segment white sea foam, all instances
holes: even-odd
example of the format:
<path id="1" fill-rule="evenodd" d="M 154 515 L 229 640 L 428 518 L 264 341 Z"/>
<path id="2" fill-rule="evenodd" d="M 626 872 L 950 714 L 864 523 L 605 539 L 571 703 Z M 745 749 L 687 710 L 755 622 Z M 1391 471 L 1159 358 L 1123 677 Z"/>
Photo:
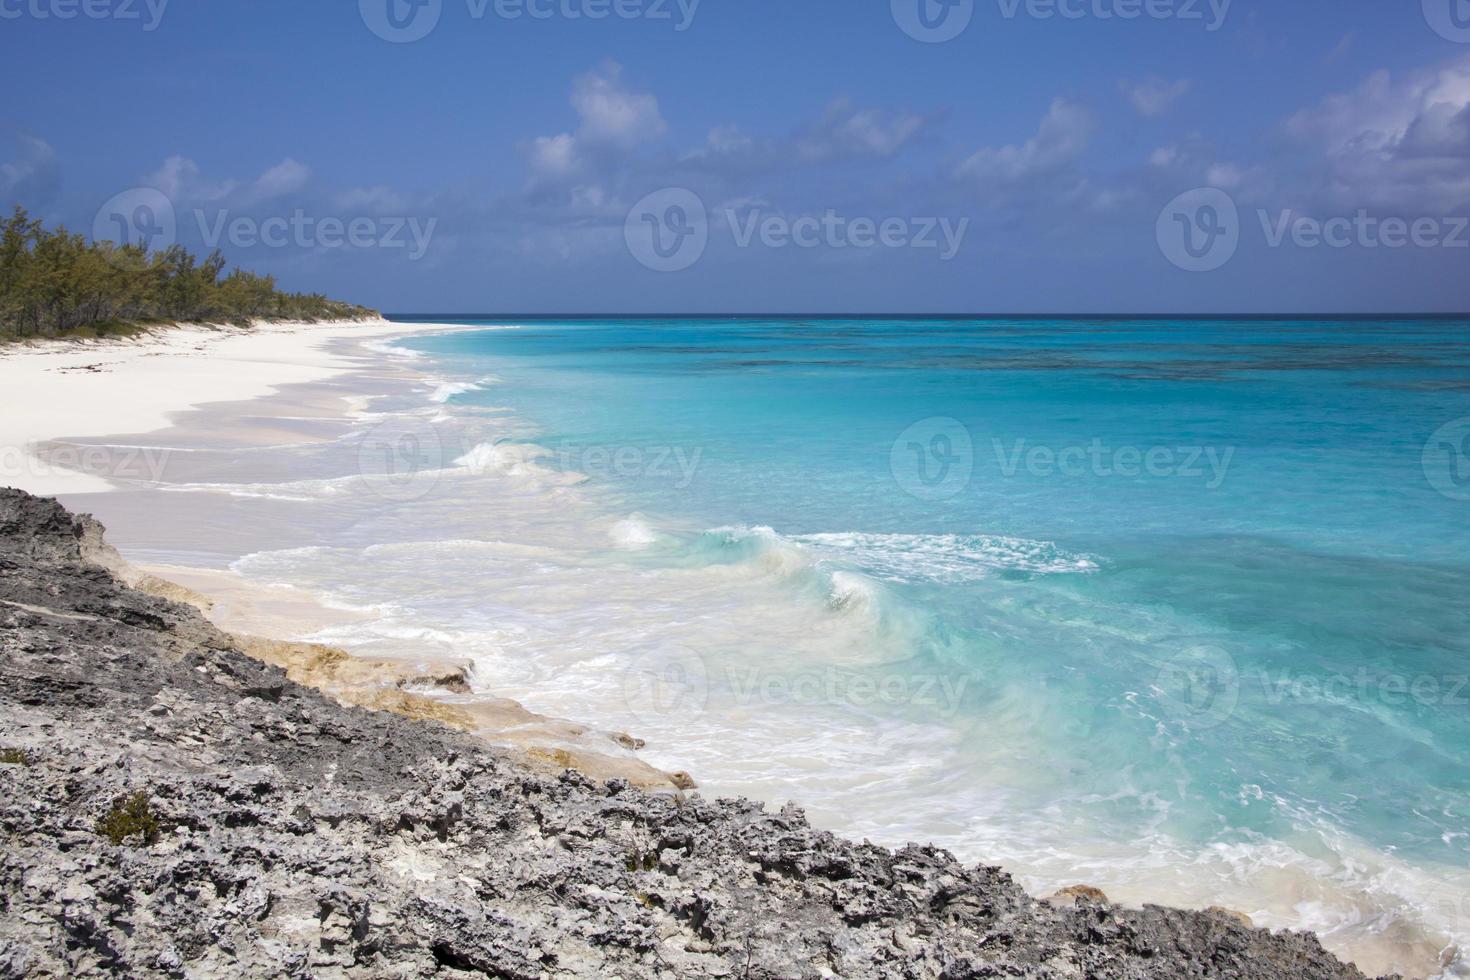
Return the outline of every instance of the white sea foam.
<path id="1" fill-rule="evenodd" d="M 610 539 L 620 547 L 631 550 L 642 549 L 654 544 L 659 540 L 658 535 L 640 516 L 634 515 L 613 525 L 609 532 Z"/>
<path id="2" fill-rule="evenodd" d="M 304 547 L 257 552 L 247 554 L 238 559 L 231 566 L 238 571 L 252 567 L 256 564 L 274 559 L 295 559 L 315 557 L 330 554 L 333 550 L 323 546 L 308 546 Z"/>
<path id="3" fill-rule="evenodd" d="M 441 630 L 426 626 L 407 623 L 396 623 L 388 619 L 378 619 L 368 624 L 350 624 L 323 628 L 304 638 L 309 642 L 359 649 L 378 642 L 390 641 L 415 645 L 429 643 L 452 649 L 462 648 L 475 637 L 460 632 Z"/>
<path id="4" fill-rule="evenodd" d="M 264 499 L 288 502 L 312 502 L 349 493 L 354 482 L 366 479 L 360 475 L 322 479 L 291 481 L 273 484 L 267 483 L 190 483 L 166 485 L 159 488 L 165 492 L 186 493 L 211 493 L 249 499 Z"/>
<path id="5" fill-rule="evenodd" d="M 555 558 L 561 554 L 554 549 L 530 544 L 492 540 L 453 539 L 388 543 L 369 546 L 362 551 L 363 557 L 423 558 L 427 556 L 458 558 L 473 558 L 477 556 L 528 558 Z"/>
<path id="6" fill-rule="evenodd" d="M 458 395 L 477 390 L 478 384 L 467 382 L 440 382 L 429 395 L 429 399 L 436 403 L 445 404 Z"/>
<path id="7" fill-rule="evenodd" d="M 769 526 L 728 526 L 713 529 L 705 534 L 701 540 L 714 542 L 716 547 L 727 552 L 739 561 L 739 566 L 751 569 L 759 575 L 789 578 L 810 571 L 814 566 L 814 556 L 798 543 L 783 536 Z"/>
<path id="8" fill-rule="evenodd" d="M 1088 573 L 1099 570 L 1098 558 L 1068 552 L 1049 542 L 985 535 L 864 534 L 850 532 L 794 536 L 793 541 L 811 546 L 823 555 L 854 562 L 879 577 L 901 582 L 924 580 L 945 583 L 957 583 L 988 578 L 1001 570 L 1045 574 Z"/>
<path id="9" fill-rule="evenodd" d="M 834 609 L 846 611 L 871 609 L 875 604 L 877 596 L 876 584 L 860 574 L 848 572 L 833 572 L 831 576 L 831 588 L 829 594 L 829 601 Z"/>
<path id="10" fill-rule="evenodd" d="M 1470 976 L 1463 952 L 1470 944 L 1470 875 L 1466 869 L 1408 863 L 1394 854 L 1371 846 L 1305 807 L 1274 796 L 1265 798 L 1273 807 L 1292 816 L 1297 833 L 1288 840 L 1255 839 L 1210 845 L 1196 852 L 1157 835 L 1151 851 L 1158 856 L 1130 865 L 1110 860 L 1089 871 L 1110 895 L 1132 903 L 1164 899 L 1185 906 L 1226 905 L 1248 913 L 1259 927 L 1310 930 L 1331 947 L 1351 949 L 1358 966 L 1370 975 L 1403 968 L 1404 963 L 1439 964 L 1439 971 L 1425 970 L 1435 980 Z"/>
<path id="11" fill-rule="evenodd" d="M 430 470 L 402 472 L 363 472 L 333 477 L 272 483 L 182 483 L 161 485 L 160 489 L 173 493 L 209 493 L 241 498 L 308 503 L 372 491 L 373 484 L 405 485 L 412 479 L 428 480 Z M 532 481 L 548 487 L 571 487 L 587 481 L 585 474 L 560 471 L 541 465 L 541 461 L 553 458 L 549 450 L 531 443 L 483 442 L 454 459 L 442 470 L 434 472 L 434 476 L 455 476 L 496 477 Z"/>
<path id="12" fill-rule="evenodd" d="M 452 466 L 478 474 L 491 473 L 513 474 L 517 470 L 524 472 L 524 468 L 545 454 L 533 452 L 534 446 L 494 443 L 479 443 L 469 451 L 453 460 Z"/>
<path id="13" fill-rule="evenodd" d="M 446 404 L 459 395 L 480 390 L 492 385 L 500 383 L 500 379 L 493 375 L 487 375 L 474 382 L 464 381 L 438 381 L 429 394 L 430 401 L 440 404 Z"/>
<path id="14" fill-rule="evenodd" d="M 388 356 L 413 360 L 421 359 L 424 355 L 420 352 L 400 346 L 393 340 L 372 340 L 364 343 L 363 347 L 368 350 Z"/>
<path id="15" fill-rule="evenodd" d="M 498 442 L 477 444 L 469 451 L 453 461 L 452 467 L 464 473 L 479 476 L 496 476 L 529 480 L 543 486 L 558 487 L 571 487 L 587 482 L 586 475 L 578 472 L 557 470 L 542 465 L 542 461 L 553 458 L 553 454 L 546 448 L 530 443 Z"/>

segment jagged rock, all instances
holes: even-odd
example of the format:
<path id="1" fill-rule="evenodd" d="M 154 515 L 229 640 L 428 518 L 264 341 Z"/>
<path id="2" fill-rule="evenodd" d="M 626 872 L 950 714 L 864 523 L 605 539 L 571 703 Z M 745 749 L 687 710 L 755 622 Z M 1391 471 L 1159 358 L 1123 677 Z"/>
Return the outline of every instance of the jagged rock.
<path id="1" fill-rule="evenodd" d="M 469 680 L 469 667 L 463 665 L 453 670 L 438 674 L 418 674 L 399 679 L 397 683 L 400 688 L 423 688 L 461 694 L 473 693 Z"/>
<path id="2" fill-rule="evenodd" d="M 1223 917 L 1237 923 L 1247 929 L 1254 928 L 1254 923 L 1250 916 L 1240 912 L 1219 906 L 1210 906 L 1205 912 Z"/>
<path id="3" fill-rule="evenodd" d="M 1062 906 L 1073 905 L 1080 901 L 1100 905 L 1110 905 L 1107 895 L 1101 890 L 1089 885 L 1080 884 L 1064 888 L 1046 897 L 1044 901 L 1054 905 Z"/>
<path id="4" fill-rule="evenodd" d="M 340 977 L 693 978 L 1260 978 L 1266 980 L 1354 980 L 1362 975 L 1334 960 L 1311 935 L 1251 931 L 1216 914 L 1113 907 L 1098 899 L 1059 907 L 1033 900 L 1000 869 L 962 866 L 944 851 L 914 845 L 895 853 L 814 830 L 795 806 L 773 814 L 753 802 L 645 792 L 625 779 L 595 780 L 577 771 L 543 772 L 451 726 L 352 707 L 290 681 L 283 670 L 251 658 L 191 608 L 134 590 L 82 555 L 89 527 L 52 502 L 0 490 L 0 751 L 0 948 L 0 976 Z M 138 792 L 161 830 L 114 844 L 98 832 L 98 818 Z"/>

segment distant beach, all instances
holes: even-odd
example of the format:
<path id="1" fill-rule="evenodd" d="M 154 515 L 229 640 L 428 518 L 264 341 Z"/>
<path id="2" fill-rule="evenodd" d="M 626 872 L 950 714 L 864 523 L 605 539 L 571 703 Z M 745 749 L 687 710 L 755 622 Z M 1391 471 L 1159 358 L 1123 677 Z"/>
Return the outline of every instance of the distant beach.
<path id="1" fill-rule="evenodd" d="M 168 427 L 172 415 L 209 403 L 236 402 L 265 397 L 285 385 L 324 380 L 346 372 L 353 364 L 328 348 L 333 340 L 404 334 L 435 329 L 431 326 L 414 327 L 381 320 L 343 323 L 260 323 L 251 328 L 194 325 L 160 328 L 132 339 L 38 341 L 0 346 L 0 384 L 14 405 L 24 408 L 0 414 L 0 443 L 7 455 L 0 463 L 0 482 L 39 494 L 101 493 L 116 487 L 104 477 L 42 460 L 32 452 L 37 444 L 63 438 L 91 438 L 120 433 L 147 433 Z"/>

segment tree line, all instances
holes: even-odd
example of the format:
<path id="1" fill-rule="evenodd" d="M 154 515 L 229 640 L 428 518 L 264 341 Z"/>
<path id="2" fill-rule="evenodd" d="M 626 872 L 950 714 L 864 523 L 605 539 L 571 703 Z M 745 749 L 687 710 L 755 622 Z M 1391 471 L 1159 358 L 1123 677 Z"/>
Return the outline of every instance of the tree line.
<path id="1" fill-rule="evenodd" d="M 201 261 L 180 244 L 152 252 L 144 245 L 92 242 L 59 226 L 50 231 L 19 206 L 0 226 L 0 339 L 65 336 L 91 336 L 130 333 L 154 324 L 188 322 L 244 324 L 257 319 L 324 320 L 375 316 L 374 310 L 316 295 L 278 291 L 274 278 L 236 269 L 225 275 L 226 261 L 217 249 Z"/>

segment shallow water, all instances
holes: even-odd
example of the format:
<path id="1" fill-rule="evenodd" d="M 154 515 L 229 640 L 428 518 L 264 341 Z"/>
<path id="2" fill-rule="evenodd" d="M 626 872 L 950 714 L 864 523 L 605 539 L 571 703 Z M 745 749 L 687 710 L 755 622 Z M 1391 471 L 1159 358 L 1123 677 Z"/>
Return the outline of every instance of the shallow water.
<path id="1" fill-rule="evenodd" d="M 1229 322 L 663 320 L 536 322 L 406 340 L 380 354 L 429 372 L 429 379 L 390 387 L 337 439 L 192 460 L 177 493 L 223 501 L 286 538 L 235 563 L 248 578 L 312 588 L 372 616 L 316 637 L 383 656 L 420 648 L 476 660 L 482 690 L 648 738 L 648 761 L 697 773 L 707 792 L 799 800 L 822 825 L 887 844 L 934 839 L 968 860 L 1002 864 L 1038 891 L 1086 881 L 1120 900 L 1232 906 L 1267 926 L 1309 928 L 1366 969 L 1430 974 L 1470 937 L 1470 422 L 1470 324 L 1455 321 Z"/>

